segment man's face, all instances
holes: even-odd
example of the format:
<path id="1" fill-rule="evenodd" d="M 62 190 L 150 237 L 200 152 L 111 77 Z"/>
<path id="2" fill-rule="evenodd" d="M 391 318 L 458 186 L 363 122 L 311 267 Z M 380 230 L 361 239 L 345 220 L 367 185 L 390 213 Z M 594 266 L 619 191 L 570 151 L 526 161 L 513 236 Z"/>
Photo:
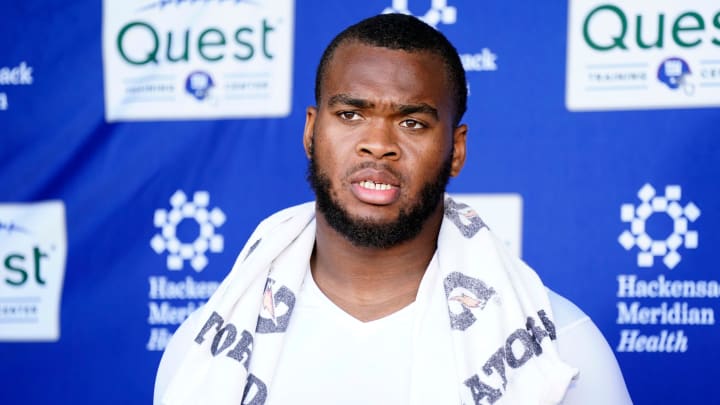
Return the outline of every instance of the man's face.
<path id="1" fill-rule="evenodd" d="M 304 144 L 310 160 L 309 179 L 317 196 L 318 209 L 332 227 L 356 245 L 372 247 L 388 247 L 414 238 L 431 215 L 440 215 L 440 205 L 449 176 L 457 175 L 464 163 L 466 126 L 453 127 L 453 101 L 442 60 L 436 55 L 425 53 L 412 53 L 350 42 L 341 44 L 336 50 L 323 79 L 320 105 L 307 111 Z"/>

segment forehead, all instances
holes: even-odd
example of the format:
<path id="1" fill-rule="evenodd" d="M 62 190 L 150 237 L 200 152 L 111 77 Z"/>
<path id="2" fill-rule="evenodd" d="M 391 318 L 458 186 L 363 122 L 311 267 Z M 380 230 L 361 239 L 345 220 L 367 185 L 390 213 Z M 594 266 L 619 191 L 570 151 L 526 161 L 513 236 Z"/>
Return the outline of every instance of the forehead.
<path id="1" fill-rule="evenodd" d="M 448 83 L 446 67 L 439 55 L 425 51 L 411 52 L 380 47 L 349 41 L 338 46 L 328 64 L 321 87 L 321 103 L 326 103 L 329 98 L 338 94 L 347 94 L 359 97 L 374 97 L 380 101 L 384 100 L 398 102 L 417 101 L 432 102 L 440 107 L 448 103 L 451 97 L 451 91 Z"/>

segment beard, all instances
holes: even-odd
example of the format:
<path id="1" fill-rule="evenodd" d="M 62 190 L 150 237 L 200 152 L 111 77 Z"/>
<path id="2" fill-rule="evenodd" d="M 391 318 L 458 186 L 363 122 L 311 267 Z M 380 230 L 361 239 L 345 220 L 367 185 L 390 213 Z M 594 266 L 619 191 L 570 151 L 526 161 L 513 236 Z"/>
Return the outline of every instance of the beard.
<path id="1" fill-rule="evenodd" d="M 388 248 L 413 239 L 420 233 L 423 227 L 443 199 L 445 190 L 450 178 L 452 159 L 452 153 L 439 169 L 434 181 L 427 181 L 408 209 L 402 208 L 394 221 L 386 222 L 375 221 L 370 218 L 354 217 L 335 199 L 331 190 L 331 180 L 317 165 L 314 150 L 311 146 L 307 177 L 308 182 L 315 193 L 317 209 L 322 213 L 330 226 L 354 245 L 359 247 L 380 248 Z M 365 164 L 353 169 L 369 167 L 390 170 L 382 165 L 371 164 Z"/>

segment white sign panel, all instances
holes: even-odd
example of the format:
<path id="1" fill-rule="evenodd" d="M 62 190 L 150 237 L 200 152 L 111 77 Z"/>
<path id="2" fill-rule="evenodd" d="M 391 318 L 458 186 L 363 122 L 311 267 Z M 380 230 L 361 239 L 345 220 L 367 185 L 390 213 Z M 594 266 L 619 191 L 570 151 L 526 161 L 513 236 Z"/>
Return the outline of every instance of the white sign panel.
<path id="1" fill-rule="evenodd" d="M 294 0 L 221 1 L 136 0 L 103 0 L 103 55 L 106 121 L 257 117 L 279 117 L 288 115 L 291 107 L 291 91 L 294 8 Z"/>
<path id="2" fill-rule="evenodd" d="M 60 201 L 25 204 L 0 204 L 0 341 L 57 341 L 60 336 L 60 301 L 63 284 L 67 251 L 67 242 L 64 204 Z"/>
<path id="3" fill-rule="evenodd" d="M 459 202 L 467 204 L 475 210 L 483 221 L 506 245 L 510 251 L 520 257 L 522 252 L 522 196 L 518 194 L 458 194 L 452 193 L 452 198 Z"/>
<path id="4" fill-rule="evenodd" d="M 720 106 L 720 4 L 714 1 L 700 0 L 623 0 L 611 2 L 595 0 L 569 0 L 566 105 L 572 111 L 705 107 Z"/>

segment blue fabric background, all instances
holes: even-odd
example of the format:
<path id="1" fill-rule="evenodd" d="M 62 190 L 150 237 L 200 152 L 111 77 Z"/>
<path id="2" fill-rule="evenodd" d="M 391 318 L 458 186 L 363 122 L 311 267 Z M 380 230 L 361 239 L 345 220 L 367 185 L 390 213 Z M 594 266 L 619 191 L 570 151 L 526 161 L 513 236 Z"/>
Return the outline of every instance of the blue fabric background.
<path id="1" fill-rule="evenodd" d="M 25 60 L 35 68 L 33 86 L 0 86 L 11 101 L 10 109 L 0 112 L 0 202 L 27 202 L 50 199 L 63 199 L 67 209 L 68 253 L 61 314 L 61 339 L 54 343 L 0 343 L 0 402 L 5 404 L 150 403 L 154 377 L 161 353 L 147 351 L 148 275 L 166 275 L 165 258 L 151 250 L 154 210 L 169 207 L 169 197 L 177 190 L 210 192 L 210 207 L 221 207 L 228 220 L 219 230 L 224 236 L 224 253 L 209 255 L 209 266 L 201 273 L 183 270 L 197 279 L 218 280 L 224 276 L 258 220 L 281 208 L 313 199 L 305 180 L 306 161 L 301 142 L 305 106 L 313 104 L 314 69 L 325 44 L 344 27 L 389 6 L 390 0 L 369 0 L 358 3 L 302 0 L 296 2 L 292 110 L 287 118 L 105 123 L 104 115 L 100 1 L 30 0 L 4 3 L 0 15 L 0 66 L 15 66 Z M 521 193 L 523 200 L 523 256 L 551 288 L 575 302 L 594 319 L 612 346 L 618 345 L 616 274 L 636 274 L 648 280 L 664 274 L 669 278 L 718 280 L 715 248 L 720 245 L 720 197 L 717 180 L 720 176 L 720 112 L 717 108 L 573 113 L 564 107 L 567 1 L 456 1 L 458 24 L 438 26 L 462 52 L 478 52 L 486 46 L 498 55 L 498 71 L 467 73 L 472 92 L 465 121 L 469 126 L 467 165 L 459 178 L 453 180 L 449 191 L 464 193 Z M 715 325 L 683 328 L 691 343 L 686 353 L 616 353 L 635 403 L 716 403 L 720 332 Z M 684 202 L 694 201 L 703 213 L 692 226 L 701 235 L 698 249 L 683 252 L 682 262 L 671 272 L 662 265 L 640 270 L 635 263 L 635 251 L 626 252 L 616 239 L 628 226 L 620 221 L 620 205 L 638 202 L 636 192 L 648 182 L 661 192 L 668 183 L 682 185 Z M 718 299 L 695 299 L 691 304 L 719 309 Z M 647 334 L 662 328 L 658 326 L 643 328 Z"/>

